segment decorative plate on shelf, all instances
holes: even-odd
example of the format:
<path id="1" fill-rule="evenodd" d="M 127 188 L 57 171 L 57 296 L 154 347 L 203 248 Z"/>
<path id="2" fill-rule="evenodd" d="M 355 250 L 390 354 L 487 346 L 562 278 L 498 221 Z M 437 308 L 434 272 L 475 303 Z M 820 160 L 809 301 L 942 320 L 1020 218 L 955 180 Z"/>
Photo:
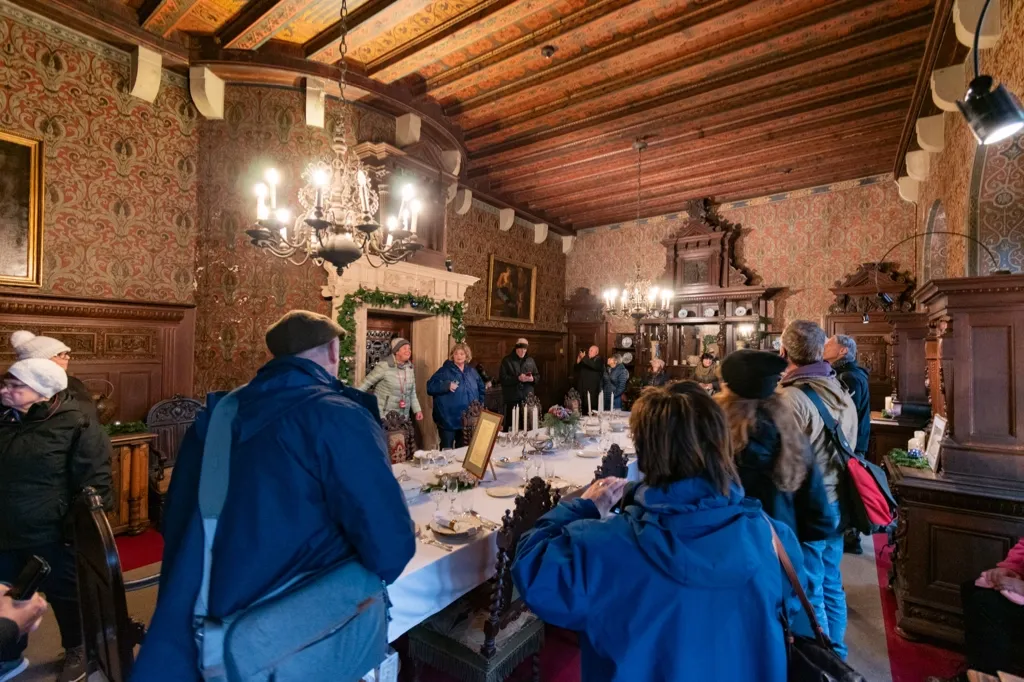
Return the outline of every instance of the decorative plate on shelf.
<path id="1" fill-rule="evenodd" d="M 633 360 L 633 354 L 629 352 L 627 352 L 623 354 L 623 363 L 626 364 L 630 364 Z"/>
<path id="2" fill-rule="evenodd" d="M 624 336 L 621 340 L 622 347 L 627 348 L 631 348 L 633 344 L 633 340 L 631 336 Z"/>
<path id="3" fill-rule="evenodd" d="M 678 311 L 677 316 L 680 318 L 685 318 L 690 314 L 688 310 L 684 308 L 682 308 Z"/>
<path id="4" fill-rule="evenodd" d="M 713 317 L 717 315 L 717 311 L 714 307 L 708 307 L 704 309 L 703 313 L 705 317 Z"/>
<path id="5" fill-rule="evenodd" d="M 745 316 L 748 312 L 747 308 L 746 308 L 742 306 L 739 306 L 735 308 L 735 315 L 738 316 Z"/>

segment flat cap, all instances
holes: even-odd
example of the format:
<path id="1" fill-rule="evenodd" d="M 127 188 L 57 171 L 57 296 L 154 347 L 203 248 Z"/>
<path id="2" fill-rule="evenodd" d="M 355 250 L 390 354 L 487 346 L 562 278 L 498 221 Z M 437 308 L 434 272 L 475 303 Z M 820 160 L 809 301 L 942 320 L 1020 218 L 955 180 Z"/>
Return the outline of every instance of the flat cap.
<path id="1" fill-rule="evenodd" d="M 325 315 L 303 310 L 294 310 L 287 313 L 267 329 L 265 336 L 267 347 L 274 357 L 294 355 L 325 344 L 345 333 L 339 324 Z"/>

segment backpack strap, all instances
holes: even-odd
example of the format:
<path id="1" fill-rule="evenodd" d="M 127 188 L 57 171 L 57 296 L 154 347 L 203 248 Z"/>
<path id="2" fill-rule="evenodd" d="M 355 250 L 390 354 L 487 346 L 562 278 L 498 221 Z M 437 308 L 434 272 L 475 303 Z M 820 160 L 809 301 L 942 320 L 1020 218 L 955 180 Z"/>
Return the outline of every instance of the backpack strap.
<path id="1" fill-rule="evenodd" d="M 811 401 L 824 423 L 826 431 L 833 443 L 837 448 L 844 464 L 848 459 L 856 456 L 840 426 L 825 405 L 817 392 L 807 384 L 800 384 L 796 387 Z"/>
<path id="2" fill-rule="evenodd" d="M 194 625 L 203 676 L 207 679 L 217 679 L 223 676 L 223 643 L 203 640 L 213 637 L 223 640 L 223 629 L 207 627 L 212 563 L 212 552 L 218 521 L 228 493 L 232 439 L 232 425 L 238 410 L 238 388 L 220 400 L 213 409 L 204 444 L 198 498 L 203 527 L 204 538 L 202 583 L 194 605 Z M 215 658 L 209 660 L 207 655 L 215 653 Z"/>

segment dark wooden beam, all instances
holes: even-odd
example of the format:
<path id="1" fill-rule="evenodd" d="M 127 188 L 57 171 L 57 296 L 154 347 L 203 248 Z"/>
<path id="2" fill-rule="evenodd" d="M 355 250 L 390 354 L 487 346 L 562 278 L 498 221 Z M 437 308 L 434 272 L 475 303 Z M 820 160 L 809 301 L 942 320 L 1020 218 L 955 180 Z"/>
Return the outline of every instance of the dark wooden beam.
<path id="1" fill-rule="evenodd" d="M 183 67 L 188 65 L 188 48 L 183 44 L 156 36 L 139 26 L 135 12 L 129 7 L 114 0 L 91 0 L 87 3 L 80 0 L 9 0 L 13 4 L 45 16 L 58 23 L 128 51 L 140 44 L 159 53 L 164 57 L 166 66 Z"/>
<path id="2" fill-rule="evenodd" d="M 936 0 L 929 33 L 925 46 L 924 55 L 920 63 L 914 90 L 908 110 L 900 142 L 897 148 L 893 171 L 896 178 L 903 175 L 906 154 L 916 136 L 916 122 L 924 105 L 931 97 L 931 76 L 936 67 L 941 54 L 950 52 L 950 43 L 957 42 L 952 20 L 952 13 L 955 0 Z"/>

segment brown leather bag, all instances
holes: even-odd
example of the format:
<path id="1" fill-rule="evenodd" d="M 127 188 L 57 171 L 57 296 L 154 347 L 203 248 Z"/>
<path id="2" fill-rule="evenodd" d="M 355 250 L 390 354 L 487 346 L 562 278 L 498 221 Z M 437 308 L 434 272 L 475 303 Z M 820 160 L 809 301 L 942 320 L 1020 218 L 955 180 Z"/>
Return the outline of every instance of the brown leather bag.
<path id="1" fill-rule="evenodd" d="M 765 513 L 764 517 L 772 533 L 773 546 L 780 563 L 800 601 L 809 619 L 815 638 L 809 638 L 796 635 L 791 631 L 788 620 L 784 620 L 783 624 L 788 656 L 788 682 L 866 682 L 865 678 L 848 665 L 835 651 L 830 641 L 821 628 L 788 555 L 769 518 Z"/>

